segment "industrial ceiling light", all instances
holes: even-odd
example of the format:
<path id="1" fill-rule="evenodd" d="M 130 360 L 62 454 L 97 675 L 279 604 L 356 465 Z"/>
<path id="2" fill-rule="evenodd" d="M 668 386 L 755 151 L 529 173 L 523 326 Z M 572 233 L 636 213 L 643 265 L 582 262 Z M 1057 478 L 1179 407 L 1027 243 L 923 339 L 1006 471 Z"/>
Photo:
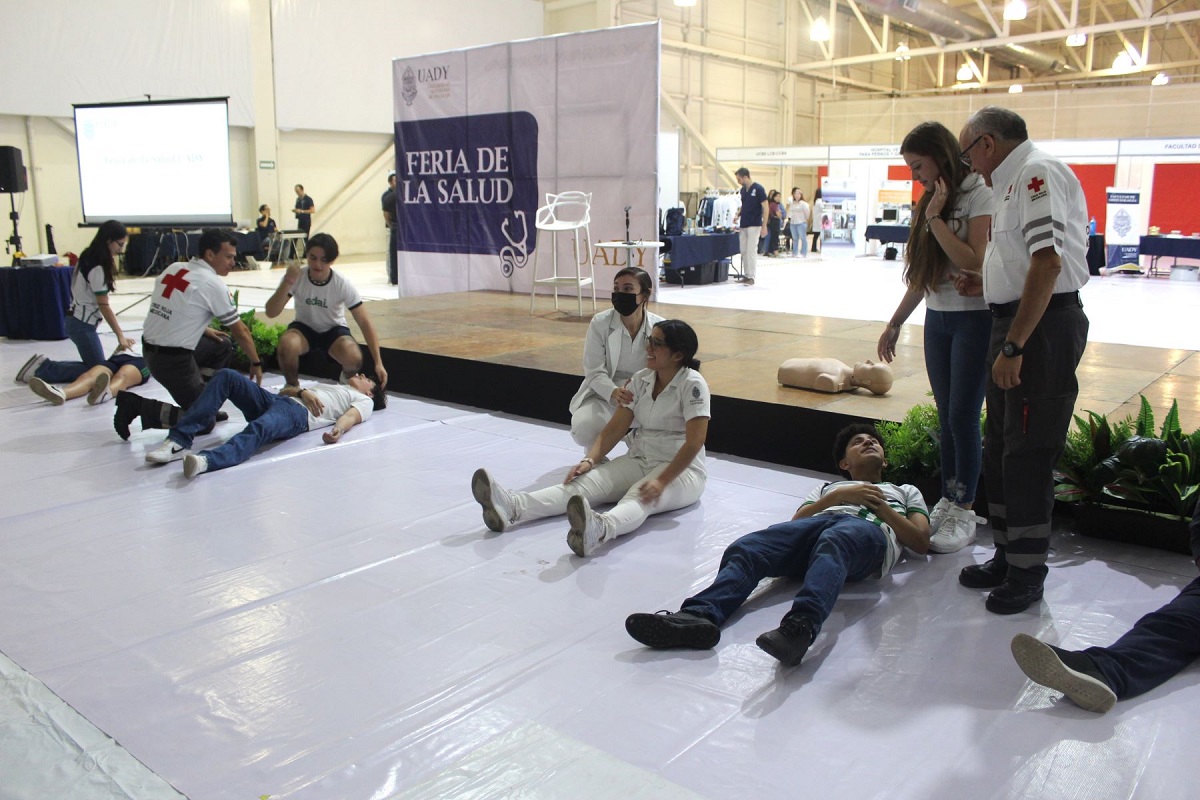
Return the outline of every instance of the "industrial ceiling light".
<path id="1" fill-rule="evenodd" d="M 1070 47 L 1081 47 L 1087 44 L 1087 34 L 1083 33 L 1072 33 L 1066 37 L 1065 44 Z"/>
<path id="2" fill-rule="evenodd" d="M 674 0 L 674 5 L 678 7 L 692 7 L 697 4 L 697 0 Z"/>
<path id="3" fill-rule="evenodd" d="M 909 47 L 906 42 L 900 42 L 897 46 L 895 52 L 895 60 L 899 61 L 903 60 L 906 61 L 911 59 L 909 52 Z"/>
<path id="4" fill-rule="evenodd" d="M 1151 86 L 1161 86 L 1168 85 L 1170 81 L 1169 76 L 1164 72 L 1158 72 L 1151 81 Z"/>
<path id="5" fill-rule="evenodd" d="M 1133 59 L 1129 53 L 1125 51 L 1120 51 L 1112 62 L 1111 69 L 1116 72 L 1131 72 L 1134 68 L 1134 63 Z"/>
<path id="6" fill-rule="evenodd" d="M 1008 93 L 1013 94 L 1023 93 L 1023 86 L 1020 84 L 1011 84 L 1008 89 Z"/>
<path id="7" fill-rule="evenodd" d="M 831 34 L 829 26 L 824 17 L 818 17 L 814 22 L 810 30 L 809 37 L 812 42 L 826 42 L 830 40 Z"/>
<path id="8" fill-rule="evenodd" d="M 1012 21 L 1025 19 L 1027 15 L 1027 8 L 1025 0 L 1006 0 L 1003 12 L 1003 19 Z"/>
<path id="9" fill-rule="evenodd" d="M 959 67 L 956 74 L 956 79 L 960 82 L 970 81 L 973 77 L 973 72 L 969 64 L 965 63 Z"/>

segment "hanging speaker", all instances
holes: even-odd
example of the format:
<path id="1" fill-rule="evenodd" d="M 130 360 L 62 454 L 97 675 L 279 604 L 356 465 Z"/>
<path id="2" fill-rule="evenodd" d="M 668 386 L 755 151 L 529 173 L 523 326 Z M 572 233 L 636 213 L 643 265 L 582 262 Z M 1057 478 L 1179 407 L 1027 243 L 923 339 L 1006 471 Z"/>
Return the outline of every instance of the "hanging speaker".
<path id="1" fill-rule="evenodd" d="M 27 178 L 21 150 L 12 146 L 0 146 L 0 193 L 19 193 L 27 191 Z"/>

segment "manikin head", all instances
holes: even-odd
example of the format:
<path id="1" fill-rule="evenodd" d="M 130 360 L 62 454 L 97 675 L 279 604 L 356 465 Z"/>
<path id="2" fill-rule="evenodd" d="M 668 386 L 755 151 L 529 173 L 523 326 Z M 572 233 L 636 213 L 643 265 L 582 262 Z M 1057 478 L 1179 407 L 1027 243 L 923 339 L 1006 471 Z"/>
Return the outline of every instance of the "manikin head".
<path id="1" fill-rule="evenodd" d="M 893 373 L 890 367 L 886 364 L 866 360 L 855 364 L 853 368 L 852 382 L 854 386 L 864 388 L 877 395 L 884 395 L 892 388 L 894 380 Z"/>

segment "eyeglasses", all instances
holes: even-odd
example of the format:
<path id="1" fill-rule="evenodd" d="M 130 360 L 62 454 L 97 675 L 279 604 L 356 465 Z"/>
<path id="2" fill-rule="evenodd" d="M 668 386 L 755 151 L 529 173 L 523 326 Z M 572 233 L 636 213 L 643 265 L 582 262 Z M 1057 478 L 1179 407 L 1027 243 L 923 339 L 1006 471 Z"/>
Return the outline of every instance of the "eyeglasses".
<path id="1" fill-rule="evenodd" d="M 971 158 L 968 154 L 970 150 L 978 144 L 987 134 L 981 134 L 967 147 L 960 153 L 960 161 L 969 168 L 973 166 Z"/>
<path id="2" fill-rule="evenodd" d="M 658 348 L 663 348 L 667 346 L 666 340 L 656 337 L 649 337 L 649 343 L 651 347 Z"/>

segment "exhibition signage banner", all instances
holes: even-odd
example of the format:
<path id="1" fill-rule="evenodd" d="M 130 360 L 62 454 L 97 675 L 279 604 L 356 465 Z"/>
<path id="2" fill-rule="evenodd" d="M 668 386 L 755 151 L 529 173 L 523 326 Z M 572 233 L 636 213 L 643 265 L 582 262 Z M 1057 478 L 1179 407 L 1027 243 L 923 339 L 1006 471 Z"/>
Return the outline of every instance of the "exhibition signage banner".
<path id="1" fill-rule="evenodd" d="M 1138 264 L 1141 231 L 1137 221 L 1139 217 L 1140 195 L 1139 190 L 1108 187 L 1106 191 L 1106 223 L 1105 227 L 1106 267 L 1115 268 L 1125 264 Z"/>
<path id="2" fill-rule="evenodd" d="M 538 278 L 551 275 L 553 235 L 543 231 L 539 239 L 534 221 L 548 194 L 571 191 L 591 194 L 590 241 L 625 240 L 625 207 L 630 207 L 630 232 L 634 239 L 657 239 L 657 157 L 660 30 L 657 22 L 399 59 L 393 61 L 400 295 L 405 296 L 472 290 L 530 291 L 535 259 L 539 259 Z M 601 250 L 582 256 L 595 264 L 597 289 L 605 295 L 617 268 L 615 253 Z M 573 238 L 569 232 L 557 234 L 559 273 L 575 275 Z"/>

